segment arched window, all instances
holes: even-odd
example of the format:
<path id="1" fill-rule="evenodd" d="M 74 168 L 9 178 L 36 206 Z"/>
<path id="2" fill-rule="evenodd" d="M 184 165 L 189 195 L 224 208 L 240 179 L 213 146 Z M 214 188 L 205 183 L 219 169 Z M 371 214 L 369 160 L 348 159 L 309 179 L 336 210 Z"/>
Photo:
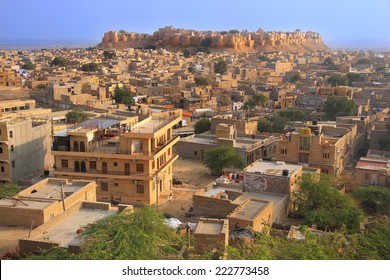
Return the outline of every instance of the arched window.
<path id="1" fill-rule="evenodd" d="M 86 165 L 85 161 L 81 161 L 80 166 L 81 164 L 81 172 L 86 172 Z"/>
<path id="2" fill-rule="evenodd" d="M 80 152 L 85 152 L 85 143 L 84 142 L 80 142 Z"/>
<path id="3" fill-rule="evenodd" d="M 80 165 L 79 161 L 75 161 L 74 164 L 74 168 L 75 172 L 80 172 Z"/>
<path id="4" fill-rule="evenodd" d="M 79 151 L 79 146 L 77 141 L 74 141 L 73 146 L 73 150 L 75 151 Z"/>

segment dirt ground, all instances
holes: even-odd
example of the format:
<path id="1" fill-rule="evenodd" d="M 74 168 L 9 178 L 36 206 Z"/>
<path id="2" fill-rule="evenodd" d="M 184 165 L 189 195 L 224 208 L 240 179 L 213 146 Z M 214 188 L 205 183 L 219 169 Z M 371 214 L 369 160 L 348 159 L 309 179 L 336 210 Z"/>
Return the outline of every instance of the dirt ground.
<path id="1" fill-rule="evenodd" d="M 196 222 L 197 219 L 193 217 L 185 217 L 185 212 L 189 210 L 192 205 L 192 197 L 195 192 L 213 182 L 217 177 L 209 175 L 209 169 L 205 166 L 201 160 L 179 158 L 173 165 L 173 178 L 180 180 L 183 185 L 174 185 L 173 190 L 173 199 L 169 201 L 164 205 L 160 207 L 162 211 L 175 217 L 182 221 L 189 222 Z"/>

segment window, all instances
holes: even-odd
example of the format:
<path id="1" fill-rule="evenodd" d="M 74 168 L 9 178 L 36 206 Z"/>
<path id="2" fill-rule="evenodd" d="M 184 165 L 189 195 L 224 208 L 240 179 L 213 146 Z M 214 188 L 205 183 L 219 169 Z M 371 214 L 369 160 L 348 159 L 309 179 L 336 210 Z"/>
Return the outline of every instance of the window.
<path id="1" fill-rule="evenodd" d="M 86 165 L 85 161 L 81 161 L 80 166 L 81 164 L 81 172 L 86 172 Z"/>
<path id="2" fill-rule="evenodd" d="M 198 152 L 197 154 L 197 151 L 194 151 L 194 156 L 197 156 Z"/>
<path id="3" fill-rule="evenodd" d="M 299 150 L 302 151 L 310 151 L 310 137 L 300 137 L 299 140 Z"/>
<path id="4" fill-rule="evenodd" d="M 80 172 L 80 165 L 79 161 L 75 161 L 74 164 L 74 171 L 76 172 Z"/>
<path id="5" fill-rule="evenodd" d="M 67 168 L 68 166 L 68 160 L 66 160 L 62 159 L 61 162 L 61 167 L 63 167 Z"/>
<path id="6" fill-rule="evenodd" d="M 369 178 L 369 173 L 365 173 L 365 180 L 368 180 Z"/>
<path id="7" fill-rule="evenodd" d="M 282 155 L 286 155 L 287 153 L 287 149 L 285 148 L 281 148 L 280 152 L 281 152 Z"/>
<path id="8" fill-rule="evenodd" d="M 95 169 L 96 171 L 97 166 L 96 161 L 90 161 L 90 169 Z"/>
<path id="9" fill-rule="evenodd" d="M 15 161 L 12 161 L 12 167 L 15 167 Z"/>
<path id="10" fill-rule="evenodd" d="M 116 162 L 113 163 L 114 166 L 118 166 L 118 163 Z"/>
<path id="11" fill-rule="evenodd" d="M 9 137 L 12 138 L 13 138 L 13 131 L 10 131 L 9 133 Z"/>
<path id="12" fill-rule="evenodd" d="M 322 155 L 324 159 L 329 159 L 330 157 L 330 152 L 328 151 L 323 151 L 323 155 Z"/>
<path id="13" fill-rule="evenodd" d="M 73 150 L 78 152 L 79 150 L 79 146 L 77 141 L 74 141 L 73 146 Z"/>
<path id="14" fill-rule="evenodd" d="M 325 174 L 329 174 L 329 172 L 328 168 L 324 168 L 320 170 L 322 171 L 321 172 Z"/>
<path id="15" fill-rule="evenodd" d="M 114 183 L 114 186 L 118 186 L 119 184 L 118 183 Z"/>
<path id="16" fill-rule="evenodd" d="M 3 153 L 3 150 L 1 146 L 0 149 L 0 153 Z"/>
<path id="17" fill-rule="evenodd" d="M 144 194 L 144 185 L 139 185 L 137 184 L 136 188 L 137 186 L 137 194 Z"/>
<path id="18" fill-rule="evenodd" d="M 143 164 L 136 164 L 136 171 L 139 172 L 144 172 L 144 168 Z"/>
<path id="19" fill-rule="evenodd" d="M 2 167 L 0 168 L 2 173 L 6 172 L 5 171 L 4 166 L 0 166 Z"/>
<path id="20" fill-rule="evenodd" d="M 11 151 L 14 151 L 14 145 L 11 145 Z"/>
<path id="21" fill-rule="evenodd" d="M 169 147 L 168 152 L 168 157 L 171 153 L 171 149 Z"/>
<path id="22" fill-rule="evenodd" d="M 102 182 L 100 183 L 101 189 L 101 191 L 108 191 L 108 182 Z"/>
<path id="23" fill-rule="evenodd" d="M 80 142 L 80 152 L 85 152 L 85 143 L 84 142 Z"/>

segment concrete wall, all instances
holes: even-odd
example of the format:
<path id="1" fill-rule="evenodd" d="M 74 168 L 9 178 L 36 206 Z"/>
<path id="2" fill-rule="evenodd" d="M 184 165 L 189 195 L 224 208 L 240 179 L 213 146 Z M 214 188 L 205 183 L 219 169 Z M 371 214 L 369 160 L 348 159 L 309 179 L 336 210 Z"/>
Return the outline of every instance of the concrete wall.
<path id="1" fill-rule="evenodd" d="M 216 219 L 199 219 L 198 227 L 200 223 L 211 223 L 222 224 L 222 230 L 218 234 L 214 234 L 206 232 L 198 232 L 198 228 L 194 234 L 195 243 L 194 245 L 196 254 L 201 254 L 212 251 L 213 249 L 217 249 L 219 252 L 223 252 L 225 247 L 229 245 L 229 221 L 225 219 L 220 220 Z"/>
<path id="2" fill-rule="evenodd" d="M 15 226 L 30 227 L 32 223 L 32 220 L 34 220 L 34 227 L 41 225 L 45 222 L 44 213 L 43 208 L 42 210 L 36 209 L 15 208 L 11 206 L 9 207 L 0 207 L 0 225 L 9 226 Z"/>
<path id="3" fill-rule="evenodd" d="M 49 250 L 55 247 L 59 247 L 59 243 L 50 242 L 46 241 L 41 241 L 26 239 L 20 239 L 19 242 L 19 250 L 23 253 L 27 254 L 32 253 L 39 253 L 42 251 Z"/>
<path id="4" fill-rule="evenodd" d="M 267 205 L 262 209 L 251 219 L 245 219 L 241 218 L 238 216 L 233 216 L 233 213 L 227 217 L 229 221 L 229 230 L 234 230 L 237 223 L 240 229 L 241 228 L 251 227 L 253 230 L 257 232 L 261 232 L 267 224 L 271 227 L 273 222 L 273 203 L 267 201 Z M 234 213 L 238 213 L 244 209 L 246 203 L 244 203 L 234 211 Z"/>
<path id="5" fill-rule="evenodd" d="M 224 218 L 232 212 L 236 208 L 240 205 L 238 204 L 232 204 L 231 200 L 225 200 L 217 198 L 207 197 L 199 195 L 193 195 L 193 202 L 194 214 L 197 216 L 203 216 L 217 218 Z"/>
<path id="6" fill-rule="evenodd" d="M 290 176 L 271 176 L 264 174 L 251 173 L 245 172 L 244 185 L 244 190 L 247 191 L 259 192 L 263 191 L 266 192 L 270 192 L 284 194 L 289 194 L 291 189 L 290 184 Z"/>

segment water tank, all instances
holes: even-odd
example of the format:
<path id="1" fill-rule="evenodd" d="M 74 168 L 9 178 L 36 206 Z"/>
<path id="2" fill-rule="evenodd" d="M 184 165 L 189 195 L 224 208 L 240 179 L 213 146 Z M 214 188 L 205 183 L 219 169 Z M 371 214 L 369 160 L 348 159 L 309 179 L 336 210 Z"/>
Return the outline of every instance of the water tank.
<path id="1" fill-rule="evenodd" d="M 283 169 L 282 174 L 284 176 L 288 176 L 289 174 L 289 170 L 287 169 Z"/>

